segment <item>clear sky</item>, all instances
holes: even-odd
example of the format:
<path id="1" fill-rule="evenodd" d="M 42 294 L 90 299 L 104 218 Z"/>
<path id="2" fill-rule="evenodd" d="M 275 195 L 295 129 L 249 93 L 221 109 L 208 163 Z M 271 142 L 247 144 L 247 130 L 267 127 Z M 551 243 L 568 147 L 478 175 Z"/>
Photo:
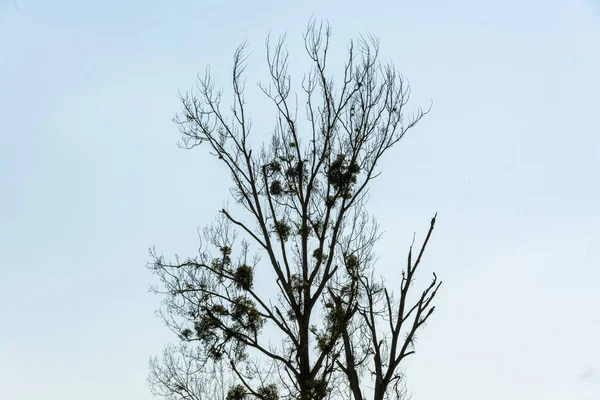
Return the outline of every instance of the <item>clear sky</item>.
<path id="1" fill-rule="evenodd" d="M 265 76 L 264 39 L 267 33 L 288 33 L 290 52 L 302 56 L 301 33 L 311 15 L 328 19 L 333 27 L 336 52 L 343 55 L 346 40 L 366 31 L 381 37 L 382 59 L 393 61 L 413 85 L 414 105 L 434 104 L 432 113 L 384 160 L 382 177 L 375 183 L 371 205 L 386 234 L 379 246 L 381 273 L 396 280 L 413 231 L 422 234 L 435 210 L 439 212 L 438 226 L 423 268 L 423 279 L 433 270 L 445 281 L 435 315 L 419 339 L 417 354 L 406 367 L 414 400 L 452 399 L 471 400 L 600 400 L 600 4 L 598 0 L 414 1 L 160 1 L 0 0 L 0 374 L 0 398 L 15 400 L 65 400 L 150 399 L 145 382 L 148 359 L 173 337 L 153 314 L 160 300 L 147 292 L 153 277 L 145 268 L 148 247 L 154 244 L 166 253 L 194 254 L 197 242 L 196 228 L 210 222 L 227 196 L 227 176 L 202 149 L 189 152 L 176 148 L 177 130 L 171 119 L 178 110 L 177 92 L 193 85 L 196 74 L 210 64 L 218 82 L 227 86 L 233 51 L 242 40 L 250 39 L 249 96 L 256 130 L 273 125 L 259 107 L 265 102 L 252 83 Z"/>

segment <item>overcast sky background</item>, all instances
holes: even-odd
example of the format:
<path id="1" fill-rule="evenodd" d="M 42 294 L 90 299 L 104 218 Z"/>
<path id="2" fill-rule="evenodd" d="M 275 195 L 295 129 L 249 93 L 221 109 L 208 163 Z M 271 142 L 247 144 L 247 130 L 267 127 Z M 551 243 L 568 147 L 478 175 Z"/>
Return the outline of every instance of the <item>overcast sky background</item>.
<path id="1" fill-rule="evenodd" d="M 452 399 L 471 400 L 600 400 L 600 23 L 599 0 L 416 1 L 158 1 L 0 0 L 0 385 L 1 399 L 91 400 L 152 398 L 145 383 L 148 359 L 174 338 L 153 314 L 160 300 L 147 292 L 153 278 L 145 268 L 148 246 L 155 244 L 167 254 L 192 255 L 197 247 L 196 228 L 211 221 L 228 196 L 227 174 L 201 148 L 188 152 L 177 148 L 177 128 L 170 120 L 179 109 L 177 93 L 195 83 L 196 73 L 211 65 L 217 83 L 228 86 L 233 51 L 240 42 L 249 38 L 248 97 L 257 134 L 274 123 L 253 83 L 265 77 L 264 36 L 288 32 L 290 52 L 300 60 L 303 55 L 301 34 L 310 16 L 327 18 L 333 26 L 335 54 L 343 55 L 347 40 L 367 31 L 381 37 L 382 59 L 393 61 L 413 85 L 413 106 L 435 104 L 431 113 L 381 164 L 383 174 L 373 186 L 371 207 L 386 234 L 378 248 L 381 258 L 379 269 L 391 282 L 397 280 L 413 231 L 423 234 L 434 211 L 440 216 L 421 274 L 424 285 L 434 269 L 444 281 L 435 315 L 419 339 L 417 353 L 406 367 L 414 400 Z"/>

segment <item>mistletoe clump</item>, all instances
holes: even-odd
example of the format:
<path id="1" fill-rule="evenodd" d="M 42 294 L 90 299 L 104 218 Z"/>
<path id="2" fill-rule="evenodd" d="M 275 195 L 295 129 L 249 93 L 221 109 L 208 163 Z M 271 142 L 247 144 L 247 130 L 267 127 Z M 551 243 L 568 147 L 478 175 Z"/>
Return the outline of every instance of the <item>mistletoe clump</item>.
<path id="1" fill-rule="evenodd" d="M 334 343 L 339 334 L 345 326 L 347 322 L 347 310 L 339 299 L 336 301 L 327 301 L 324 305 L 326 310 L 325 317 L 325 327 L 321 333 L 317 337 L 317 347 L 322 351 L 328 351 Z"/>
<path id="2" fill-rule="evenodd" d="M 321 400 L 327 397 L 329 393 L 328 385 L 326 380 L 322 378 L 311 379 L 309 386 L 309 393 L 305 394 L 302 400 Z"/>
<path id="3" fill-rule="evenodd" d="M 277 393 L 277 388 L 274 384 L 270 384 L 270 385 L 263 386 L 259 388 L 258 387 L 257 393 L 259 398 L 263 400 L 278 400 L 279 398 L 278 391 Z"/>
<path id="4" fill-rule="evenodd" d="M 226 400 L 244 400 L 248 397 L 246 392 L 246 388 L 243 385 L 239 384 L 234 386 L 233 386 L 229 389 L 227 394 L 226 396 Z"/>
<path id="5" fill-rule="evenodd" d="M 256 307 L 255 303 L 250 299 L 240 296 L 233 302 L 231 313 L 232 318 L 237 322 L 242 329 L 251 331 L 252 332 L 258 332 L 264 324 L 264 319 Z"/>
<path id="6" fill-rule="evenodd" d="M 315 260 L 315 261 L 318 265 L 327 260 L 327 256 L 325 253 L 324 255 L 321 247 L 317 248 L 313 251 L 312 255 Z"/>
<path id="7" fill-rule="evenodd" d="M 344 260 L 345 262 L 346 269 L 350 275 L 351 276 L 356 276 L 357 273 L 359 268 L 359 261 L 358 257 L 354 254 L 350 254 L 350 255 L 345 256 Z"/>
<path id="8" fill-rule="evenodd" d="M 359 166 L 354 159 L 350 163 L 346 162 L 346 156 L 342 154 L 338 154 L 334 161 L 330 165 L 328 173 L 328 181 L 336 192 L 336 195 L 345 198 L 350 198 L 352 186 L 357 182 L 357 176 L 360 171 Z M 335 202 L 335 199 L 330 200 L 328 199 L 329 202 Z"/>
<path id="9" fill-rule="evenodd" d="M 270 193 L 274 196 L 280 196 L 284 194 L 284 190 L 280 180 L 274 180 L 271 184 L 269 189 Z"/>
<path id="10" fill-rule="evenodd" d="M 291 233 L 291 227 L 288 225 L 283 221 L 276 221 L 273 225 L 273 229 L 274 231 L 277 235 L 280 240 L 280 241 L 284 242 L 288 240 Z"/>
<path id="11" fill-rule="evenodd" d="M 222 269 L 231 264 L 231 255 L 232 249 L 228 246 L 224 246 L 219 249 L 221 256 L 220 258 L 218 257 L 212 260 L 212 268 L 215 269 Z"/>
<path id="12" fill-rule="evenodd" d="M 307 172 L 303 161 L 301 160 L 294 165 L 286 170 L 286 177 L 291 180 L 298 180 L 302 178 Z"/>
<path id="13" fill-rule="evenodd" d="M 196 332 L 198 338 L 202 341 L 206 343 L 216 340 L 218 336 L 217 333 L 220 326 L 219 319 L 212 314 L 206 313 L 201 317 L 194 322 L 194 328 Z"/>
<path id="14" fill-rule="evenodd" d="M 238 267 L 234 273 L 234 280 L 236 285 L 239 289 L 248 290 L 252 289 L 253 285 L 253 270 L 250 266 L 243 264 Z"/>

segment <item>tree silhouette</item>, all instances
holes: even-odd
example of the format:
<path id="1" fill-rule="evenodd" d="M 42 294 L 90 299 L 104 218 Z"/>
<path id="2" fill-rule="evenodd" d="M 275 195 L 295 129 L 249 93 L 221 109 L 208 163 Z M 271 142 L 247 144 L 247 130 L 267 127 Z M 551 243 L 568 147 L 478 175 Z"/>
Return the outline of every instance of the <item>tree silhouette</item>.
<path id="1" fill-rule="evenodd" d="M 376 169 L 381 157 L 430 111 L 419 109 L 407 117 L 405 113 L 411 90 L 393 65 L 378 61 L 379 41 L 370 36 L 350 42 L 342 76 L 337 85 L 327 71 L 330 27 L 310 22 L 303 39 L 312 66 L 302 81 L 307 129 L 299 129 L 298 101 L 292 90 L 284 39 L 266 45 L 270 84 L 258 84 L 277 112 L 276 125 L 269 142 L 257 150 L 250 142 L 250 121 L 244 95 L 245 43 L 235 51 L 232 78 L 234 101 L 229 112 L 221 109 L 222 91 L 216 90 L 208 72 L 200 81 L 196 90 L 181 96 L 183 112 L 175 118 L 182 135 L 182 146 L 191 149 L 204 144 L 231 174 L 231 195 L 237 207 L 221 209 L 217 221 L 205 229 L 198 256 L 169 261 L 152 249 L 149 267 L 163 282 L 155 291 L 165 296 L 160 316 L 187 346 L 167 349 L 165 360 L 155 360 L 150 374 L 155 393 L 180 399 L 201 399 L 193 390 L 199 385 L 197 377 L 224 365 L 231 381 L 224 395 L 228 400 L 252 398 L 316 400 L 327 398 L 403 398 L 405 391 L 401 362 L 414 351 L 415 335 L 435 310 L 432 303 L 441 284 L 434 273 L 432 282 L 411 302 L 409 295 L 436 221 L 433 217 L 425 240 L 414 256 L 411 244 L 398 294 L 394 295 L 375 274 L 374 245 L 380 236 L 377 223 L 365 210 L 370 183 L 380 174 Z M 255 273 L 270 273 L 271 290 L 255 283 Z M 181 362 L 188 367 L 168 368 Z"/>

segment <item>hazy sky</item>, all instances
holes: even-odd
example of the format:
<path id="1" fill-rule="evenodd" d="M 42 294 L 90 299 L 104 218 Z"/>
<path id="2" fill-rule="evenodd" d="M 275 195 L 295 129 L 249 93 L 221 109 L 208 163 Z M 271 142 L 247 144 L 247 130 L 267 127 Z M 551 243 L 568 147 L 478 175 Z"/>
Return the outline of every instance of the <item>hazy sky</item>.
<path id="1" fill-rule="evenodd" d="M 393 61 L 413 85 L 413 106 L 435 103 L 431 114 L 382 162 L 383 174 L 373 188 L 372 208 L 386 234 L 378 249 L 381 255 L 380 270 L 392 282 L 397 276 L 413 231 L 422 234 L 435 211 L 440 217 L 421 275 L 426 281 L 433 269 L 444 281 L 435 315 L 420 337 L 416 354 L 406 367 L 414 400 L 454 399 L 469 400 L 600 400 L 600 29 L 599 0 L 413 1 L 132 1 L 0 0 L 0 399 L 95 400 L 152 398 L 145 383 L 148 359 L 174 338 L 154 315 L 159 299 L 147 292 L 153 277 L 145 268 L 148 246 L 155 244 L 167 254 L 193 255 L 197 245 L 196 228 L 210 222 L 227 197 L 227 174 L 200 149 L 189 152 L 176 148 L 177 130 L 171 119 L 179 109 L 176 94 L 195 83 L 196 74 L 210 64 L 218 83 L 228 85 L 233 50 L 243 40 L 250 39 L 249 95 L 256 132 L 274 125 L 260 106 L 266 103 L 252 84 L 265 76 L 264 37 L 288 32 L 290 52 L 302 59 L 301 33 L 311 15 L 328 18 L 334 29 L 334 54 L 343 55 L 347 40 L 367 31 L 381 37 L 382 59 Z"/>

